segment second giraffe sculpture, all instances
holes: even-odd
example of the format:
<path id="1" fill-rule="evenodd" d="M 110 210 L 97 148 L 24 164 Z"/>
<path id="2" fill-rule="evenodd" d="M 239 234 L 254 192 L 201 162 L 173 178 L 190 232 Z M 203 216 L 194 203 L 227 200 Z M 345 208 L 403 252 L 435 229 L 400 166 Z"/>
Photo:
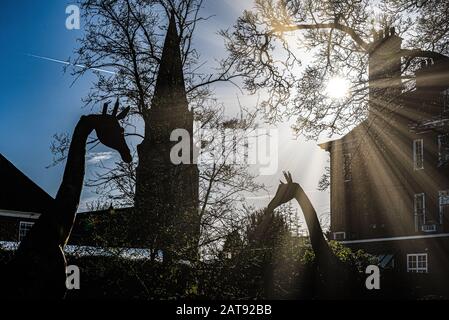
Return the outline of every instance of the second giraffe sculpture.
<path id="1" fill-rule="evenodd" d="M 17 251 L 3 274 L 4 280 L 1 286 L 2 294 L 8 298 L 49 298 L 59 299 L 65 297 L 66 287 L 66 261 L 63 249 L 69 238 L 74 223 L 83 185 L 85 170 L 86 143 L 91 132 L 95 130 L 98 139 L 102 144 L 118 151 L 123 161 L 128 163 L 133 161 L 124 136 L 124 130 L 118 121 L 126 117 L 129 107 L 117 115 L 119 104 L 118 99 L 111 115 L 107 114 L 107 104 L 104 105 L 102 114 L 82 116 L 75 128 L 67 157 L 67 161 L 62 182 L 55 199 L 53 206 L 39 218 L 23 241 L 21 242 Z"/>
<path id="2" fill-rule="evenodd" d="M 316 282 L 318 298 L 333 299 L 342 299 L 351 296 L 359 297 L 359 293 L 363 284 L 359 273 L 353 268 L 344 263 L 336 257 L 325 238 L 316 212 L 310 200 L 300 185 L 294 182 L 289 172 L 284 172 L 286 183 L 281 182 L 274 197 L 267 206 L 267 212 L 271 212 L 279 206 L 294 199 L 298 202 L 303 212 L 309 234 L 311 245 L 315 256 L 319 278 L 317 284 Z"/>

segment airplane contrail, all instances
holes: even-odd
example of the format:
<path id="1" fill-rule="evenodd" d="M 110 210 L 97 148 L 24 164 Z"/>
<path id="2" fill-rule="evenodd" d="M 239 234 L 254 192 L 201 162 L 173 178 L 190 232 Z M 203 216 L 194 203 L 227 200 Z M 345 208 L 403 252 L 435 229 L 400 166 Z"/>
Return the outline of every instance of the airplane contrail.
<path id="1" fill-rule="evenodd" d="M 92 70 L 101 72 L 115 75 L 116 73 L 112 71 L 107 70 L 98 68 L 90 68 L 86 66 L 78 64 L 71 64 L 70 62 L 56 59 L 51 58 L 37 55 L 31 54 L 27 54 L 27 56 L 28 56 L 44 60 L 62 64 L 67 65 L 72 65 L 79 68 Z"/>

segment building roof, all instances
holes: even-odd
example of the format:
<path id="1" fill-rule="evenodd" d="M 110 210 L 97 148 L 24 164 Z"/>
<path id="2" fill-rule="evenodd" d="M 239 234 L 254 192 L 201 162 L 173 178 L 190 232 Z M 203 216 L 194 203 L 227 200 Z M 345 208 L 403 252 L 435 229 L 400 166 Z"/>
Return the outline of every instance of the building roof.
<path id="1" fill-rule="evenodd" d="M 54 199 L 41 188 L 18 169 L 7 159 L 0 153 L 0 209 L 15 211 L 41 213 L 46 212 L 48 207 L 51 205 Z"/>
<path id="2" fill-rule="evenodd" d="M 357 135 L 361 129 L 362 127 L 366 128 L 366 120 L 364 120 L 350 131 L 348 132 L 344 135 L 338 138 L 331 140 L 325 141 L 321 143 L 318 144 L 319 147 L 325 151 L 330 152 L 333 145 L 340 143 L 344 141 L 349 142 L 348 138 L 352 136 L 357 137 Z"/>

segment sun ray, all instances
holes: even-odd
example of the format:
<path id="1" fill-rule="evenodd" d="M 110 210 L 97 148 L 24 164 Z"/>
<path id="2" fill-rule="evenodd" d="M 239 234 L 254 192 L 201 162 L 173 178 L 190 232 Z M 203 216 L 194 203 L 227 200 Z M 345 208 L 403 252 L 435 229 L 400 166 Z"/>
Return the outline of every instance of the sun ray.
<path id="1" fill-rule="evenodd" d="M 339 99 L 343 98 L 348 95 L 349 91 L 349 82 L 348 80 L 344 78 L 339 76 L 335 76 L 328 81 L 326 88 L 326 95 L 332 99 Z"/>

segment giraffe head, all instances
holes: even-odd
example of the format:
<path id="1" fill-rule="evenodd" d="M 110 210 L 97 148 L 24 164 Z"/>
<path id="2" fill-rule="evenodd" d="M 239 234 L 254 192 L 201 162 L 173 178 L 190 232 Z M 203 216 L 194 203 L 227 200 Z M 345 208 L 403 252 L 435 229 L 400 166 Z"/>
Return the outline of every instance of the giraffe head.
<path id="1" fill-rule="evenodd" d="M 115 150 L 119 153 L 121 157 L 124 162 L 129 163 L 133 160 L 128 146 L 125 140 L 123 127 L 120 125 L 119 121 L 125 118 L 129 111 L 129 107 L 125 108 L 121 113 L 117 114 L 119 107 L 119 101 L 117 98 L 112 114 L 110 116 L 107 112 L 108 110 L 108 103 L 105 103 L 103 109 L 103 113 L 97 116 L 97 120 L 95 124 L 95 130 L 98 138 L 100 142 L 106 146 L 111 148 Z"/>
<path id="2" fill-rule="evenodd" d="M 298 183 L 293 182 L 292 177 L 290 172 L 283 172 L 284 176 L 286 180 L 286 183 L 280 181 L 278 188 L 274 197 L 270 202 L 267 209 L 271 211 L 283 204 L 284 204 L 292 200 L 295 196 L 297 192 L 300 187 Z"/>

